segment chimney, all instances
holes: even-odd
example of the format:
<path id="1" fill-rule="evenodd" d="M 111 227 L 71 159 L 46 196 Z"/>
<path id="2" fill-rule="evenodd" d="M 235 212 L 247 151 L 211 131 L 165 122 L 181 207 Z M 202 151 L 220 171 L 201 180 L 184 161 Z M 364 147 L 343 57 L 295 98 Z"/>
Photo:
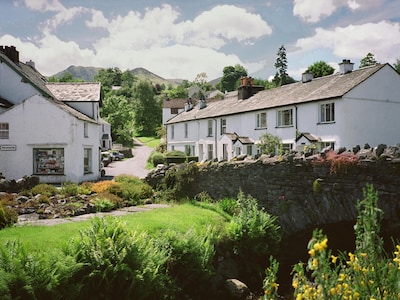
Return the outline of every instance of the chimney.
<path id="1" fill-rule="evenodd" d="M 343 75 L 349 73 L 353 71 L 353 67 L 354 63 L 351 63 L 350 60 L 346 59 L 342 59 L 344 60 L 340 63 L 339 64 L 339 73 Z"/>
<path id="2" fill-rule="evenodd" d="M 30 66 L 32 69 L 35 69 L 35 62 L 31 60 L 30 60 L 26 62 L 26 65 Z"/>
<path id="3" fill-rule="evenodd" d="M 19 53 L 16 49 L 15 46 L 0 46 L 0 51 L 4 53 L 9 59 L 15 63 L 18 63 L 19 61 Z"/>
<path id="4" fill-rule="evenodd" d="M 312 81 L 313 77 L 313 74 L 308 70 L 307 70 L 303 73 L 302 74 L 302 83 L 304 83 Z"/>

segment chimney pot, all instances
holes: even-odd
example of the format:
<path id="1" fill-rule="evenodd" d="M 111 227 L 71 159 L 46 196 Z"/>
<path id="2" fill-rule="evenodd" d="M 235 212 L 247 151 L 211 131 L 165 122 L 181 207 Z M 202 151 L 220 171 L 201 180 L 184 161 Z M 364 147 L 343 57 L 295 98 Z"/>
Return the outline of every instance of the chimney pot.
<path id="1" fill-rule="evenodd" d="M 307 70 L 303 73 L 302 74 L 302 82 L 305 83 L 311 81 L 312 81 L 313 77 L 313 75 L 310 71 L 309 73 L 309 70 Z"/>
<path id="2" fill-rule="evenodd" d="M 353 67 L 354 63 L 352 63 L 351 64 L 350 59 L 343 59 L 341 63 L 339 63 L 339 73 L 343 75 L 349 73 L 353 71 Z"/>

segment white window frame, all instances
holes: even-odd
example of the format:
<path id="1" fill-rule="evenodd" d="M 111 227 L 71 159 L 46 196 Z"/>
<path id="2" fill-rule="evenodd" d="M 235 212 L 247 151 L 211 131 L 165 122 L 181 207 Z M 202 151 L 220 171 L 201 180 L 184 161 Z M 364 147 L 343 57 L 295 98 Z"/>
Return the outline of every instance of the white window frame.
<path id="1" fill-rule="evenodd" d="M 188 138 L 188 123 L 184 123 L 184 137 L 187 138 Z"/>
<path id="2" fill-rule="evenodd" d="M 256 114 L 256 128 L 260 129 L 261 128 L 267 128 L 267 113 L 265 112 L 261 112 Z"/>
<path id="3" fill-rule="evenodd" d="M 87 138 L 89 137 L 88 130 L 88 124 L 86 121 L 84 124 L 84 137 Z"/>
<path id="4" fill-rule="evenodd" d="M 335 104 L 334 102 L 331 102 L 327 103 L 323 103 L 319 105 L 319 123 L 331 123 L 335 122 Z"/>
<path id="5" fill-rule="evenodd" d="M 171 127 L 171 139 L 175 139 L 175 129 L 174 125 L 171 125 L 170 129 Z"/>
<path id="6" fill-rule="evenodd" d="M 9 139 L 9 123 L 0 123 L 0 139 Z"/>
<path id="7" fill-rule="evenodd" d="M 207 144 L 207 148 L 208 160 L 212 160 L 214 155 L 214 149 L 213 144 Z"/>
<path id="8" fill-rule="evenodd" d="M 221 129 L 220 127 L 221 131 L 221 135 L 225 134 L 226 133 L 227 123 L 227 119 L 225 118 L 221 118 L 220 123 L 221 121 Z"/>
<path id="9" fill-rule="evenodd" d="M 84 174 L 87 174 L 92 173 L 92 149 L 90 148 L 84 148 L 84 163 L 83 161 L 84 169 Z"/>
<path id="10" fill-rule="evenodd" d="M 206 136 L 210 137 L 213 137 L 213 120 L 208 120 L 208 135 Z"/>
<path id="11" fill-rule="evenodd" d="M 285 108 L 287 109 L 282 109 L 277 111 L 277 127 L 288 127 L 293 126 L 293 108 Z"/>

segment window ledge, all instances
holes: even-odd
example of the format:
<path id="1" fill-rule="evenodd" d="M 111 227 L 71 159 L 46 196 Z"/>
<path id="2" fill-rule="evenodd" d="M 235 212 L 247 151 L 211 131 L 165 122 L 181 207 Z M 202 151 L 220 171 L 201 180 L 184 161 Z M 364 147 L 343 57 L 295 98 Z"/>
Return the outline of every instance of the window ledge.
<path id="1" fill-rule="evenodd" d="M 337 123 L 335 121 L 331 121 L 329 122 L 317 122 L 317 125 L 322 125 L 333 124 Z"/>
<path id="2" fill-rule="evenodd" d="M 292 125 L 279 125 L 274 128 L 286 128 L 295 127 Z"/>
<path id="3" fill-rule="evenodd" d="M 262 130 L 267 129 L 267 127 L 256 127 L 255 130 Z"/>

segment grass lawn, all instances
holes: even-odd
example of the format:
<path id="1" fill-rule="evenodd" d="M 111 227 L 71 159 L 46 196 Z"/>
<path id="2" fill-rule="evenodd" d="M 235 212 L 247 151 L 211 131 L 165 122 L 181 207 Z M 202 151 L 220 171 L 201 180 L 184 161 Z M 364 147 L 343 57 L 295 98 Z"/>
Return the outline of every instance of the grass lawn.
<path id="1" fill-rule="evenodd" d="M 227 220 L 223 215 L 212 210 L 189 204 L 183 204 L 164 208 L 153 209 L 149 211 L 139 212 L 119 217 L 117 217 L 126 222 L 127 227 L 134 231 L 146 231 L 151 234 L 158 234 L 166 229 L 183 233 L 191 229 L 200 233 L 206 230 L 210 225 L 218 230 L 222 231 Z M 29 244 L 31 249 L 37 249 L 41 251 L 47 251 L 59 249 L 73 237 L 79 237 L 79 231 L 89 226 L 91 221 L 86 221 L 74 222 L 49 226 L 40 226 L 28 225 L 17 227 L 7 228 L 0 230 L 0 245 L 4 245 L 8 241 L 18 240 L 25 244 Z"/>
<path id="2" fill-rule="evenodd" d="M 138 140 L 147 146 L 152 148 L 156 148 L 160 143 L 160 138 L 154 137 L 137 137 Z"/>

